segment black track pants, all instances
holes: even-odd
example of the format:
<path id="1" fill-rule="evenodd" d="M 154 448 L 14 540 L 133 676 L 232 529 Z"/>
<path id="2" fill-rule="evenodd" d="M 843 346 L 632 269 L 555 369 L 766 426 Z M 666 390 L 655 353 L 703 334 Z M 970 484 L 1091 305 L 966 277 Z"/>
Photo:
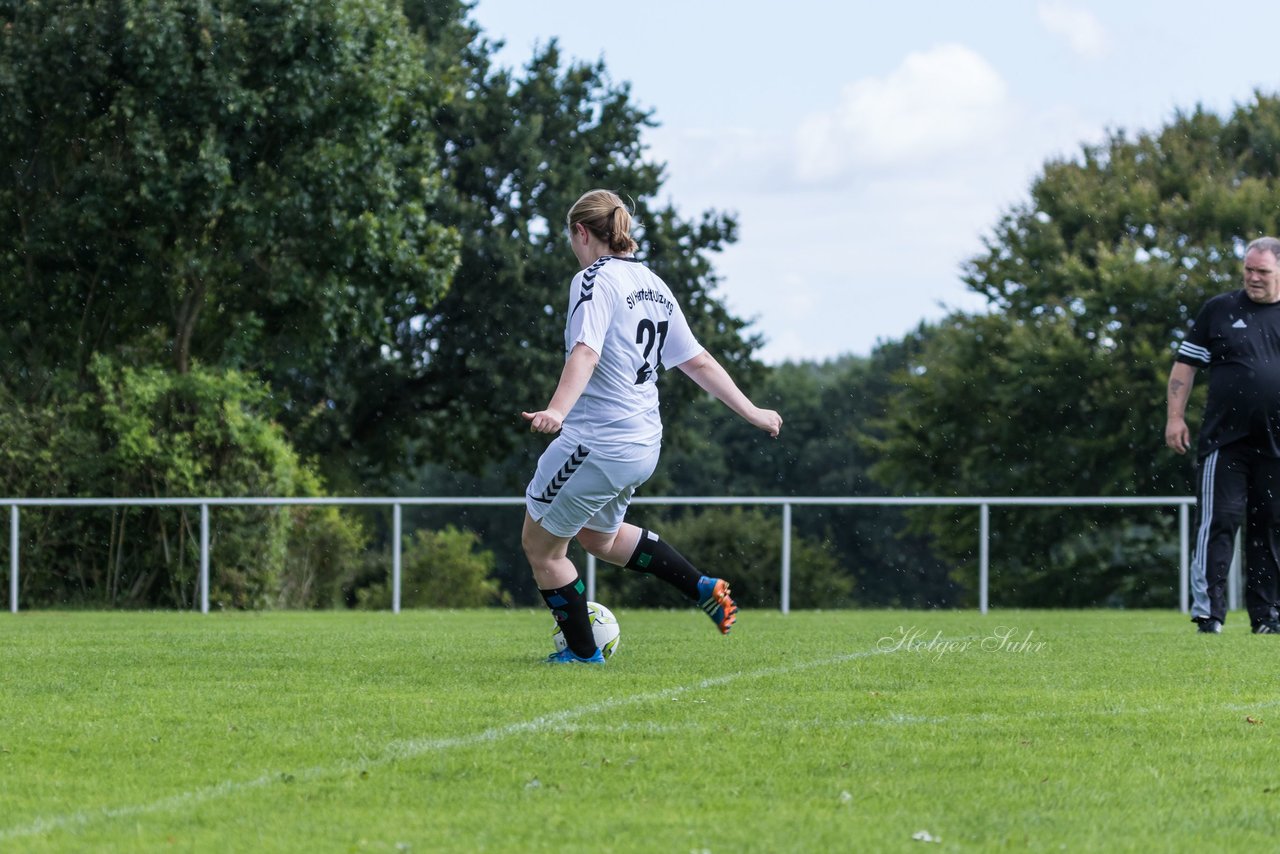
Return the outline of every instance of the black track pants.
<path id="1" fill-rule="evenodd" d="M 1198 526 L 1190 571 L 1193 619 L 1214 618 L 1225 623 L 1226 611 L 1226 582 L 1233 556 L 1235 535 L 1243 517 L 1245 524 L 1244 566 L 1246 571 L 1245 603 L 1252 625 L 1277 619 L 1277 602 L 1280 585 L 1280 459 L 1265 456 L 1254 449 L 1237 443 L 1220 448 L 1199 461 L 1197 489 Z"/>

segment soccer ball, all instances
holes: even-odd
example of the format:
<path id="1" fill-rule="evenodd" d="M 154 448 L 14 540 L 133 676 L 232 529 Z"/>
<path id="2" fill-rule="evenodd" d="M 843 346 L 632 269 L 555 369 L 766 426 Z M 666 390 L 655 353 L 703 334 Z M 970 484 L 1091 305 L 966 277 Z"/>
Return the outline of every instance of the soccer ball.
<path id="1" fill-rule="evenodd" d="M 593 632 L 594 640 L 606 659 L 612 656 L 617 650 L 620 638 L 620 630 L 618 622 L 612 612 L 604 606 L 595 602 L 588 602 L 588 613 Z M 565 649 L 567 645 L 559 624 L 553 632 L 553 640 L 557 652 Z"/>

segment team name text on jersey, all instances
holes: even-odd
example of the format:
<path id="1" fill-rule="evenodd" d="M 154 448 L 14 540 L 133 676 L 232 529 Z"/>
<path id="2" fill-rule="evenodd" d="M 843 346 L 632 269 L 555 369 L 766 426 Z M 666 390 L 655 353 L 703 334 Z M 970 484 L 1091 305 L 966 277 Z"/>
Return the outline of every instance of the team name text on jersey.
<path id="1" fill-rule="evenodd" d="M 634 291 L 626 297 L 626 302 L 628 309 L 634 309 L 638 303 L 647 301 L 656 303 L 666 308 L 668 315 L 672 314 L 675 309 L 675 305 L 663 294 L 655 290 L 654 289 L 638 289 Z"/>

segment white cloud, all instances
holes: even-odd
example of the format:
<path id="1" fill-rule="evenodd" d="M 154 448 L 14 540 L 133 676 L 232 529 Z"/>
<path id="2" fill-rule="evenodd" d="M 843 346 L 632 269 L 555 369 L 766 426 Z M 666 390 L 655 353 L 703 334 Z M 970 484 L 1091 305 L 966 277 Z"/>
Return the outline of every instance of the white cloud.
<path id="1" fill-rule="evenodd" d="M 919 167 L 922 162 L 983 145 L 1004 131 L 1008 123 L 1008 86 L 998 73 L 983 57 L 963 45 L 947 44 L 926 51 L 909 53 L 900 66 L 885 76 L 864 78 L 846 86 L 836 107 L 810 116 L 803 121 L 796 135 L 796 176 L 804 182 L 824 182 L 844 180 L 864 169 Z"/>
<path id="2" fill-rule="evenodd" d="M 1038 4 L 1037 11 L 1041 24 L 1050 32 L 1065 39 L 1073 52 L 1086 59 L 1096 59 L 1106 52 L 1108 44 L 1107 33 L 1096 17 L 1088 10 L 1060 0 L 1049 0 Z"/>
<path id="3" fill-rule="evenodd" d="M 1023 103 L 985 59 L 964 46 L 949 45 L 907 55 L 886 74 L 867 76 L 825 94 L 828 108 L 805 118 L 803 134 L 779 120 L 723 127 L 660 127 L 645 133 L 651 156 L 668 164 L 670 177 L 663 189 L 688 217 L 711 207 L 739 215 L 740 240 L 712 259 L 723 279 L 720 295 L 735 315 L 754 322 L 752 329 L 768 339 L 759 355 L 768 362 L 870 352 L 877 340 L 900 338 L 923 319 L 937 320 L 949 309 L 983 311 L 986 303 L 960 282 L 961 264 L 983 251 L 982 239 L 1011 205 L 1021 203 L 1046 157 L 1072 156 L 1081 141 L 1098 139 L 1099 126 L 1072 106 L 1038 100 Z"/>

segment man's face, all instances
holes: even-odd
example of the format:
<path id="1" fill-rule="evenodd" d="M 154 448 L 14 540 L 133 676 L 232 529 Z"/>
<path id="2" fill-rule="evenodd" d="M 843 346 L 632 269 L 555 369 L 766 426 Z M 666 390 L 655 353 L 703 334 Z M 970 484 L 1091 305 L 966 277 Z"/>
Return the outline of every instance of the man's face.
<path id="1" fill-rule="evenodd" d="M 1255 249 L 1247 253 L 1244 263 L 1243 279 L 1246 291 L 1250 299 L 1258 303 L 1273 303 L 1280 302 L 1280 261 L 1267 250 Z"/>

